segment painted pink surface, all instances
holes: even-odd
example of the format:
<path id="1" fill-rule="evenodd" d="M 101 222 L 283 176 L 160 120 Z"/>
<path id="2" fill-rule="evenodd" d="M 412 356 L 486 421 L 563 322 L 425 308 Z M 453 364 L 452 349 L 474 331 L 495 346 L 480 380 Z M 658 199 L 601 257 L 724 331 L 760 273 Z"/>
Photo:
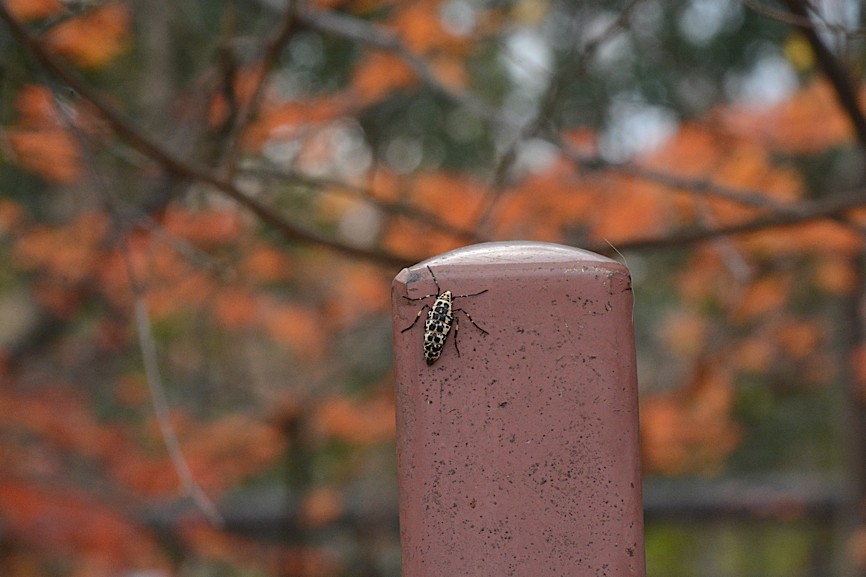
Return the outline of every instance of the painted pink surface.
<path id="1" fill-rule="evenodd" d="M 394 280 L 392 294 L 397 381 L 397 430 L 403 577 L 619 577 L 644 575 L 643 532 L 631 284 L 627 269 L 615 261 L 581 250 L 548 243 L 506 242 L 481 244 L 453 251 L 403 270 Z M 455 300 L 454 308 L 462 308 L 490 335 L 484 335 L 459 311 L 459 333 L 449 335 L 440 359 L 428 367 L 422 352 L 424 317 L 409 331 L 400 332 L 411 324 L 423 302 L 405 300 L 437 292 L 427 266 L 434 271 L 441 289 L 459 295 L 489 289 L 485 294 Z M 451 340 L 458 339 L 459 357 Z"/>

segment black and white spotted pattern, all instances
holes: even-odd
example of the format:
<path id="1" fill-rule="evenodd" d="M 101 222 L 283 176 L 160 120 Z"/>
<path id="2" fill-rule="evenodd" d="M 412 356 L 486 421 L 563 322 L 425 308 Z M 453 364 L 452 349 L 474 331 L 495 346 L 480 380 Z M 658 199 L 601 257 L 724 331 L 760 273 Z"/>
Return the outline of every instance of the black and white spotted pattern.
<path id="1" fill-rule="evenodd" d="M 479 331 L 486 335 L 490 334 L 478 325 L 464 309 L 454 308 L 453 303 L 455 299 L 476 296 L 488 292 L 487 289 L 476 293 L 454 296 L 451 291 L 441 291 L 435 275 L 428 265 L 427 269 L 431 274 L 438 293 L 416 298 L 403 297 L 411 301 L 417 301 L 435 297 L 432 306 L 426 304 L 420 309 L 413 322 L 400 332 L 406 332 L 414 326 L 425 310 L 429 308 L 425 324 L 423 352 L 427 365 L 432 365 L 439 359 L 452 326 L 454 327 L 454 342 L 458 357 L 460 356 L 457 340 L 458 323 L 455 313 L 462 312 Z"/>

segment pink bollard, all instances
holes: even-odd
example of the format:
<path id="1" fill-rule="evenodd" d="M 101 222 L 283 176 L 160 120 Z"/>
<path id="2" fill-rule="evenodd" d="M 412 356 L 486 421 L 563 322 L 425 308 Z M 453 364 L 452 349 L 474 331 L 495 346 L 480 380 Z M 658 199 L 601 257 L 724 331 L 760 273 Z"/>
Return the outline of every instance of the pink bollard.
<path id="1" fill-rule="evenodd" d="M 397 437 L 403 577 L 620 577 L 644 575 L 643 526 L 638 436 L 638 409 L 630 275 L 618 262 L 586 251 L 555 244 L 531 242 L 495 242 L 465 247 L 433 258 L 398 273 L 392 288 L 395 358 L 397 377 Z M 446 338 L 439 358 L 429 365 L 423 352 L 426 310 L 409 330 L 423 304 L 433 305 L 435 297 L 414 301 L 407 300 L 437 293 L 451 290 L 456 320 Z"/>

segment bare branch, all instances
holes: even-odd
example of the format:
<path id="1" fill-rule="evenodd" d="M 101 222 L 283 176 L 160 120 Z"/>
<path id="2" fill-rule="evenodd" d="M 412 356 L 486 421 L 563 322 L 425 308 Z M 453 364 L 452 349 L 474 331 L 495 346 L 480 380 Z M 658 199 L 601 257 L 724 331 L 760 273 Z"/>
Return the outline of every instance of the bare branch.
<path id="1" fill-rule="evenodd" d="M 169 409 L 159 368 L 156 347 L 152 332 L 146 301 L 135 280 L 130 276 L 133 285 L 135 318 L 141 353 L 152 404 L 166 448 L 185 491 L 213 525 L 221 527 L 223 520 L 218 510 L 195 479 L 184 456 L 180 443 L 170 419 Z"/>
<path id="2" fill-rule="evenodd" d="M 426 86 L 460 106 L 465 106 L 483 118 L 503 128 L 520 131 L 524 128 L 517 125 L 499 110 L 487 104 L 468 93 L 443 85 L 422 58 L 408 51 L 396 35 L 383 28 L 347 15 L 308 9 L 301 12 L 300 18 L 304 24 L 320 31 L 389 51 L 403 58 L 419 75 Z M 778 212 L 779 220 L 804 218 L 797 207 L 773 202 L 766 192 L 754 189 L 738 189 L 717 184 L 705 179 L 688 179 L 675 174 L 643 168 L 633 164 L 620 164 L 611 162 L 597 155 L 588 155 L 581 153 L 565 142 L 557 135 L 537 136 L 555 147 L 585 170 L 603 170 L 661 184 L 667 187 L 725 199 L 730 201 Z M 614 36 L 628 21 L 628 17 L 638 0 L 633 0 L 614 22 L 587 47 L 582 57 L 583 62 L 608 39 Z M 840 219 L 844 222 L 844 211 L 837 214 L 817 217 Z M 658 238 L 650 241 L 654 246 L 664 246 Z M 550 98 L 554 98 L 557 91 L 550 89 Z M 856 227 L 858 231 L 862 228 L 857 225 L 845 224 Z M 673 243 L 687 242 L 684 238 Z M 699 242 L 704 238 L 696 238 L 694 242 Z"/>
<path id="3" fill-rule="evenodd" d="M 146 379 L 153 409 L 159 425 L 164 444 L 178 476 L 184 491 L 212 524 L 219 527 L 223 524 L 223 520 L 215 505 L 196 481 L 185 457 L 173 425 L 170 419 L 169 408 L 158 364 L 158 358 L 144 291 L 135 275 L 128 245 L 121 239 L 121 247 L 133 298 L 135 320 Z M 93 186 L 101 196 L 103 203 L 115 219 L 115 226 L 120 227 L 120 216 L 104 181 L 92 162 L 87 139 L 75 123 L 69 112 L 54 92 L 54 107 L 68 130 L 74 137 L 84 152 L 83 157 Z"/>
<path id="4" fill-rule="evenodd" d="M 234 175 L 240 150 L 240 142 L 243 132 L 257 113 L 264 95 L 264 91 L 269 73 L 278 61 L 280 53 L 294 32 L 298 23 L 295 2 L 290 1 L 282 23 L 275 33 L 266 43 L 260 65 L 261 70 L 251 97 L 241 108 L 229 133 L 221 164 L 224 171 L 224 179 L 231 180 Z"/>
<path id="5" fill-rule="evenodd" d="M 410 206 L 405 203 L 378 198 L 370 189 L 340 181 L 327 178 L 309 176 L 296 171 L 265 168 L 245 168 L 240 172 L 260 177 L 287 180 L 321 189 L 326 189 L 335 194 L 344 194 L 372 205 L 378 210 L 393 216 L 401 216 L 416 222 L 436 229 L 444 233 L 466 242 L 479 242 L 485 239 L 474 232 L 451 224 L 435 214 L 416 207 Z"/>
<path id="6" fill-rule="evenodd" d="M 538 135 L 549 121 L 564 87 L 576 77 L 583 76 L 592 57 L 601 47 L 627 27 L 631 13 L 640 0 L 632 0 L 603 31 L 593 38 L 577 53 L 575 62 L 570 66 L 562 66 L 550 80 L 544 93 L 539 100 L 539 104 L 533 117 L 525 124 L 509 147 L 501 154 L 494 173 L 490 196 L 478 215 L 475 228 L 482 230 L 488 222 L 509 178 L 509 174 L 518 155 L 520 147 L 528 140 Z"/>
<path id="7" fill-rule="evenodd" d="M 141 132 L 104 98 L 70 71 L 13 17 L 4 4 L 0 3 L 0 19 L 5 21 L 15 36 L 39 61 L 49 71 L 95 108 L 116 134 L 138 151 L 160 165 L 175 177 L 207 184 L 234 200 L 257 216 L 261 221 L 278 231 L 287 240 L 317 245 L 344 255 L 391 266 L 404 267 L 420 259 L 408 258 L 385 251 L 352 246 L 303 228 L 299 225 L 286 219 L 270 208 L 241 191 L 233 182 L 220 178 L 208 170 L 178 159 L 165 149 Z"/>
<path id="8" fill-rule="evenodd" d="M 370 46 L 382 50 L 393 53 L 403 59 L 413 70 L 427 87 L 454 103 L 463 107 L 482 118 L 496 125 L 514 128 L 520 127 L 499 110 L 472 94 L 447 85 L 441 81 L 425 59 L 408 49 L 397 35 L 381 26 L 375 25 L 349 15 L 307 8 L 299 12 L 299 19 L 305 25 L 324 34 L 335 36 Z"/>
<path id="9" fill-rule="evenodd" d="M 861 148 L 866 152 L 866 117 L 860 107 L 858 94 L 849 76 L 833 53 L 818 34 L 813 25 L 800 27 L 809 42 L 818 62 L 834 89 L 839 103 L 850 119 L 858 139 Z M 807 3 L 803 0 L 785 0 L 793 16 L 811 23 Z"/>
<path id="10" fill-rule="evenodd" d="M 770 213 L 731 225 L 724 225 L 716 228 L 685 231 L 652 238 L 628 240 L 618 243 L 617 247 L 622 250 L 642 250 L 677 247 L 696 244 L 720 237 L 738 235 L 757 232 L 768 229 L 788 227 L 821 220 L 842 217 L 848 212 L 866 206 L 866 195 L 864 190 L 857 190 L 832 196 L 816 202 L 804 202 L 790 207 L 783 213 Z"/>
<path id="11" fill-rule="evenodd" d="M 866 36 L 866 31 L 862 30 L 853 30 L 841 24 L 835 24 L 824 21 L 816 22 L 807 17 L 802 17 L 787 11 L 776 9 L 766 5 L 757 0 L 742 0 L 743 4 L 755 12 L 770 19 L 778 21 L 789 25 L 801 28 L 814 28 L 842 35 L 847 38 L 861 38 Z"/>

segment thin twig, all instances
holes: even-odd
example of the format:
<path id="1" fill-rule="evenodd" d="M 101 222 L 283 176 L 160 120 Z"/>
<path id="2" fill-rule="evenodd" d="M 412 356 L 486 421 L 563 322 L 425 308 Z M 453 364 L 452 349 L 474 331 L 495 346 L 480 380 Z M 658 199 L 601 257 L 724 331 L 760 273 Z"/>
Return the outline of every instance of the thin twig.
<path id="1" fill-rule="evenodd" d="M 158 365 L 158 357 L 143 289 L 135 276 L 129 249 L 125 239 L 121 238 L 120 243 L 134 300 L 134 316 L 148 389 L 150 393 L 152 406 L 159 425 L 164 444 L 178 476 L 184 491 L 209 521 L 216 526 L 222 526 L 223 520 L 215 505 L 196 481 L 185 457 L 171 420 L 164 387 Z M 119 225 L 120 218 L 108 189 L 107 184 L 93 165 L 87 138 L 79 128 L 52 86 L 53 103 L 59 118 L 78 143 L 92 184 L 110 213 L 115 219 L 115 226 Z"/>
<path id="2" fill-rule="evenodd" d="M 762 3 L 757 0 L 741 0 L 743 4 L 752 10 L 756 13 L 768 18 L 782 23 L 801 28 L 816 28 L 843 35 L 847 38 L 861 38 L 866 36 L 866 31 L 862 30 L 853 30 L 841 24 L 835 24 L 824 21 L 816 22 L 810 19 L 795 15 L 790 12 L 773 8 Z"/>
<path id="3" fill-rule="evenodd" d="M 354 185 L 342 181 L 320 177 L 313 177 L 294 170 L 285 170 L 274 168 L 243 168 L 240 173 L 252 175 L 262 178 L 289 180 L 295 183 L 306 185 L 320 189 L 324 189 L 322 193 L 343 194 L 370 204 L 384 213 L 394 216 L 400 216 L 431 227 L 462 241 L 473 243 L 485 240 L 485 238 L 470 230 L 453 225 L 434 213 L 396 201 L 379 198 L 368 188 Z"/>
<path id="4" fill-rule="evenodd" d="M 254 214 L 263 222 L 276 230 L 287 240 L 317 245 L 344 255 L 395 267 L 404 267 L 421 259 L 404 257 L 381 249 L 365 248 L 347 244 L 305 228 L 283 217 L 270 208 L 240 190 L 233 182 L 220 178 L 209 170 L 179 159 L 135 127 L 104 98 L 63 65 L 54 55 L 46 51 L 38 39 L 31 35 L 10 13 L 4 4 L 0 2 L 0 19 L 4 20 L 17 38 L 37 59 L 44 67 L 94 107 L 115 133 L 139 152 L 157 163 L 176 177 L 207 184 L 231 198 Z"/>
<path id="5" fill-rule="evenodd" d="M 853 126 L 861 148 L 866 152 L 866 117 L 860 107 L 859 97 L 850 77 L 833 53 L 818 34 L 814 26 L 806 26 L 801 28 L 809 43 L 821 68 L 833 87 L 839 104 L 846 113 Z M 806 3 L 801 0 L 786 0 L 787 5 L 794 16 L 811 22 Z"/>
<path id="6" fill-rule="evenodd" d="M 170 420 L 169 407 L 164 391 L 164 387 L 158 365 L 158 356 L 151 326 L 146 300 L 139 285 L 134 276 L 127 248 L 124 243 L 124 255 L 133 292 L 135 320 L 146 378 L 154 410 L 166 448 L 179 477 L 184 490 L 213 525 L 222 526 L 223 520 L 215 505 L 196 481 L 184 455 L 173 425 Z"/>
<path id="7" fill-rule="evenodd" d="M 322 32 L 391 52 L 402 58 L 414 69 L 426 86 L 460 106 L 465 106 L 489 122 L 511 131 L 518 131 L 522 128 L 501 112 L 472 95 L 444 85 L 435 75 L 423 59 L 413 54 L 402 44 L 397 36 L 383 27 L 343 14 L 307 9 L 299 14 L 304 24 Z M 757 189 L 740 189 L 718 184 L 706 179 L 693 179 L 662 171 L 644 168 L 631 163 L 625 164 L 611 162 L 598 155 L 588 155 L 580 152 L 557 135 L 538 135 L 540 139 L 552 145 L 583 170 L 594 171 L 606 171 L 660 184 L 672 189 L 678 189 L 708 196 L 723 198 L 741 204 L 750 205 L 778 212 L 782 220 L 786 218 L 804 219 L 799 205 L 787 205 L 773 202 L 765 192 Z M 618 20 L 596 38 L 595 46 L 617 31 Z M 647 246 L 664 247 L 663 239 L 639 241 Z M 702 231 L 693 242 L 699 242 L 704 239 L 703 235 L 714 236 L 714 232 Z M 844 212 L 818 218 L 844 219 Z M 674 245 L 685 243 L 690 235 L 674 241 Z M 842 222 L 843 225 L 860 229 L 858 225 Z M 767 226 L 772 226 L 772 219 L 767 219 Z M 758 226 L 760 222 L 754 222 L 751 227 Z"/>
<path id="8" fill-rule="evenodd" d="M 493 214 L 496 204 L 500 201 L 521 148 L 525 142 L 535 137 L 541 132 L 553 113 L 564 87 L 586 73 L 587 67 L 592 58 L 602 46 L 628 27 L 630 15 L 641 0 L 632 0 L 601 33 L 594 37 L 577 53 L 574 63 L 570 66 L 562 66 L 551 78 L 544 92 L 539 100 L 539 104 L 533 117 L 525 124 L 511 144 L 503 151 L 495 168 L 489 195 L 475 220 L 477 230 L 484 230 Z"/>
<path id="9" fill-rule="evenodd" d="M 643 250 L 678 247 L 696 244 L 720 237 L 760 232 L 767 229 L 788 227 L 810 222 L 841 217 L 853 210 L 866 207 L 866 196 L 863 189 L 838 194 L 815 202 L 803 202 L 791 207 L 784 213 L 770 213 L 737 223 L 708 229 L 690 230 L 666 235 L 662 237 L 652 237 L 621 241 L 616 245 L 623 250 Z"/>
<path id="10" fill-rule="evenodd" d="M 282 23 L 275 33 L 265 44 L 265 48 L 259 65 L 260 69 L 256 84 L 251 97 L 242 104 L 228 135 L 221 165 L 224 173 L 223 178 L 231 181 L 235 174 L 240 150 L 241 136 L 260 108 L 269 74 L 279 59 L 280 53 L 296 29 L 298 22 L 295 2 L 290 0 Z"/>

